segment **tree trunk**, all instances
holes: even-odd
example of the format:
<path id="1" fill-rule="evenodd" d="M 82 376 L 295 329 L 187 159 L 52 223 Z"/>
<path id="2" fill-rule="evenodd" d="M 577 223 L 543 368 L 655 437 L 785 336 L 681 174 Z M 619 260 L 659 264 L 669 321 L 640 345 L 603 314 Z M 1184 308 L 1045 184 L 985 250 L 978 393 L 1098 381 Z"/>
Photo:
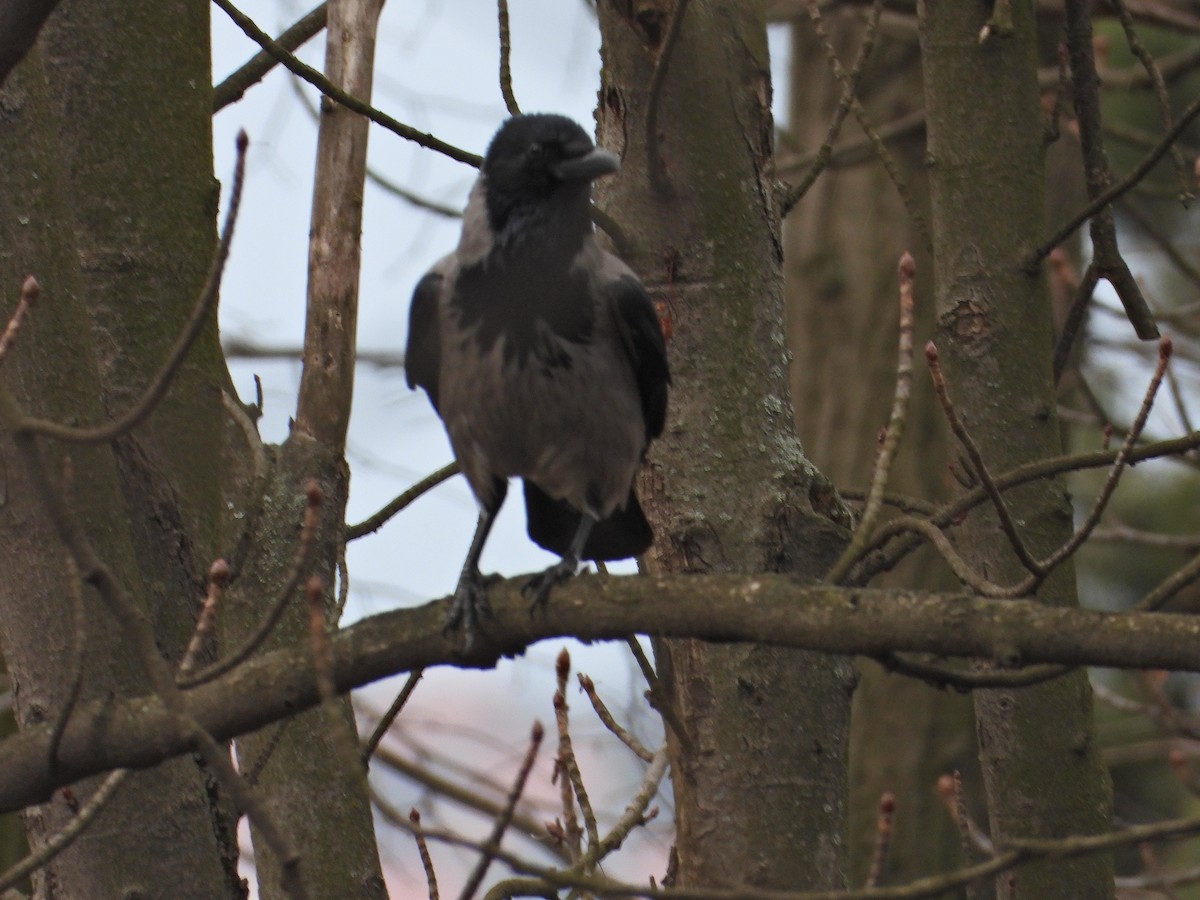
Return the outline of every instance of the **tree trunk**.
<path id="1" fill-rule="evenodd" d="M 174 61 L 153 83 L 140 129 L 82 114 L 80 120 L 64 123 L 51 103 L 42 54 L 36 49 L 5 86 L 0 136 L 0 247 L 0 283 L 9 298 L 26 272 L 39 275 L 44 294 L 5 364 L 5 377 L 28 410 L 66 422 L 105 422 L 107 411 L 101 385 L 108 382 L 114 357 L 97 353 L 87 306 L 103 294 L 101 273 L 124 278 L 127 295 L 158 298 L 159 328 L 173 327 L 198 288 L 211 245 L 211 206 L 206 193 L 187 209 L 164 187 L 144 184 L 144 141 L 166 141 L 153 151 L 164 180 L 212 178 L 206 116 L 188 126 L 187 102 L 176 96 L 208 82 L 208 62 L 203 53 L 189 62 L 171 57 L 170 46 L 187 24 L 159 21 L 157 7 L 132 18 L 112 9 L 86 21 L 72 17 L 79 7 L 64 4 L 58 39 L 78 28 L 89 48 Z M 0 566 L 22 575 L 0 588 L 4 651 L 14 683 L 18 722 L 22 727 L 59 719 L 77 665 L 82 665 L 81 700 L 144 695 L 149 686 L 119 628 L 94 594 L 68 571 L 65 552 L 19 464 L 6 466 Z M 88 830 L 35 876 L 36 897 L 244 897 L 236 875 L 236 848 L 230 820 L 220 812 L 215 790 L 192 759 L 184 757 L 130 777 Z M 196 572 L 187 572 L 187 559 L 160 556 L 164 535 L 176 536 L 168 524 L 151 519 L 123 486 L 119 457 L 107 446 L 48 447 L 52 460 L 70 458 L 69 493 L 98 551 L 137 600 L 168 601 L 154 610 L 171 647 L 190 626 Z M 27 811 L 26 822 L 35 848 L 64 826 L 73 815 L 62 798 Z M 110 151 L 103 171 L 88 167 L 61 147 L 62 135 L 113 147 L 113 137 L 93 130 L 118 128 L 120 151 Z M 138 193 L 140 230 L 120 214 L 105 215 L 104 197 L 120 209 L 122 193 Z M 179 218 L 208 221 L 208 237 L 176 244 Z M 163 245 L 155 237 L 174 248 L 173 288 L 166 290 L 161 265 Z M 202 4 L 190 3 L 191 18 L 206 35 L 208 18 Z M 120 80 L 121 60 L 111 60 L 97 78 Z M 77 633 L 71 597 L 82 590 L 82 630 Z M 123 363 L 141 351 L 137 342 L 115 346 Z M 85 803 L 96 784 L 92 781 L 74 786 L 74 797 Z M 175 110 L 176 127 L 164 128 L 165 109 Z M 89 256 L 98 246 L 112 252 Z M 159 527 L 158 541 L 146 536 Z"/>
<path id="2" fill-rule="evenodd" d="M 620 249 L 648 287 L 672 327 L 670 352 L 674 381 L 667 431 L 654 448 L 641 484 L 658 537 L 647 561 L 649 568 L 691 572 L 786 571 L 818 577 L 837 555 L 845 539 L 845 514 L 827 482 L 806 463 L 795 439 L 786 391 L 780 227 L 775 191 L 766 30 L 760 5 L 693 0 L 691 4 L 610 2 L 599 4 L 604 64 L 598 118 L 600 142 L 623 156 L 622 174 L 601 184 L 599 203 L 621 228 Z M 830 657 L 752 645 L 717 646 L 695 641 L 658 641 L 655 647 L 666 695 L 686 733 L 671 736 L 680 884 L 797 888 L 841 885 L 848 709 L 852 680 L 850 664 Z M 656 65 L 664 68 L 652 135 L 658 154 L 647 143 L 646 120 Z M 670 46 L 669 24 L 676 11 L 684 13 L 676 42 Z"/>
<path id="3" fill-rule="evenodd" d="M 988 466 L 995 472 L 1062 452 L 1051 377 L 1052 333 L 1050 309 L 1041 273 L 1024 270 L 1022 259 L 1045 232 L 1043 130 L 1036 83 L 1035 25 L 1030 1 L 1014 2 L 1012 33 L 979 39 L 992 11 L 991 2 L 927 0 L 919 6 L 928 114 L 939 347 L 951 393 Z M 978 735 L 994 838 L 1104 833 L 1110 827 L 1111 791 L 1094 739 L 1091 693 L 1085 671 L 1080 671 L 1031 689 L 977 691 Z M 1112 860 L 1105 854 L 1034 864 L 1019 871 L 1004 895 L 1019 898 L 1100 898 L 1114 895 Z M 1068 538 L 1072 524 L 1071 506 L 1062 485 L 1051 480 L 1007 493 L 1023 538 L 1035 557 L 1042 558 Z M 991 510 L 970 516 L 957 532 L 962 555 L 993 582 L 1012 582 L 1024 574 Z M 1049 604 L 1076 605 L 1073 567 L 1064 564 L 1038 590 L 1038 599 Z"/>
<path id="4" fill-rule="evenodd" d="M 785 221 L 785 264 L 788 298 L 788 347 L 792 352 L 791 383 L 797 429 L 810 460 L 841 488 L 867 489 L 875 463 L 879 432 L 887 424 L 895 384 L 898 311 L 897 261 L 904 250 L 913 253 L 917 263 L 916 335 L 918 347 L 934 328 L 931 263 L 925 237 L 909 218 L 899 194 L 872 151 L 865 148 L 849 162 L 834 161 L 815 182 Z M 858 885 L 864 882 L 872 859 L 881 796 L 888 791 L 896 797 L 896 823 L 882 883 L 900 883 L 959 866 L 962 855 L 959 833 L 935 790 L 938 777 L 953 770 L 976 772 L 971 702 L 864 662 L 854 700 L 851 733 L 849 871 Z M 795 150 L 811 155 L 822 144 L 843 92 L 811 21 L 794 24 L 789 131 Z M 946 429 L 928 380 L 917 377 L 904 438 L 891 470 L 889 491 L 933 501 L 947 498 Z M 878 128 L 923 109 L 917 38 L 882 28 L 856 93 Z M 927 216 L 928 190 L 923 174 L 924 127 L 919 125 L 888 144 L 920 209 Z M 874 583 L 937 590 L 955 583 L 934 552 L 919 553 Z M 862 10 L 829 10 L 823 24 L 845 68 L 850 69 L 864 35 Z M 866 139 L 852 115 L 847 117 L 837 147 Z M 798 183 L 808 167 L 787 172 L 789 182 Z"/>
<path id="5" fill-rule="evenodd" d="M 278 453 L 263 497 L 261 527 L 245 581 L 237 593 L 237 630 L 250 634 L 263 614 L 263 599 L 275 596 L 292 572 L 298 522 L 302 520 L 306 481 L 316 480 L 323 495 L 309 569 L 321 579 L 327 624 L 335 628 L 340 611 L 333 600 L 350 477 L 344 458 L 354 373 L 363 190 L 369 121 L 324 98 L 319 136 L 309 259 L 309 278 L 304 367 L 293 432 Z M 387 898 L 376 846 L 369 792 L 359 753 L 355 719 L 349 697 L 332 698 L 317 709 L 238 740 L 239 761 L 272 800 L 273 812 L 301 848 L 308 885 L 314 897 Z M 357 98 L 370 102 L 377 21 L 384 0 L 339 0 L 329 6 L 326 73 L 330 80 Z M 297 595 L 267 646 L 302 643 L 311 639 L 310 615 Z M 283 897 L 277 858 L 255 832 L 255 855 L 262 898 Z"/>

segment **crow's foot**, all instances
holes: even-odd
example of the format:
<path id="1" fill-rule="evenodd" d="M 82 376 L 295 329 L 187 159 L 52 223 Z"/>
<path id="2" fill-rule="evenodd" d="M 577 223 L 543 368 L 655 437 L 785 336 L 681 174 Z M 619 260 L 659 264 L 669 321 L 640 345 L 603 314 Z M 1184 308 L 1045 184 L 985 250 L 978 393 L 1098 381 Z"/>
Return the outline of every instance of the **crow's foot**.
<path id="1" fill-rule="evenodd" d="M 477 572 L 472 575 L 465 573 L 460 579 L 443 627 L 443 634 L 447 634 L 458 629 L 461 625 L 463 633 L 463 651 L 469 651 L 475 646 L 479 635 L 479 625 L 483 616 L 494 617 L 487 595 L 487 580 Z"/>
<path id="2" fill-rule="evenodd" d="M 578 568 L 578 562 L 568 557 L 563 559 L 527 580 L 521 589 L 523 596 L 532 597 L 529 610 L 531 618 L 538 609 L 545 609 L 552 588 L 574 576 Z"/>

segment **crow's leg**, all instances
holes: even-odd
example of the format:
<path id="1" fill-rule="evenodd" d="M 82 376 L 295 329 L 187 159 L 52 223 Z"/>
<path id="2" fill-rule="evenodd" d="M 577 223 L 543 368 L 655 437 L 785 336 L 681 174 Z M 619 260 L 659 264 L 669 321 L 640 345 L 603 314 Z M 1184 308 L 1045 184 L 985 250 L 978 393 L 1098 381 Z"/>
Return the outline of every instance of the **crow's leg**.
<path id="1" fill-rule="evenodd" d="M 560 561 L 538 574 L 531 577 L 522 588 L 522 593 L 527 596 L 532 595 L 530 610 L 531 616 L 539 608 L 544 608 L 548 601 L 551 588 L 576 574 L 584 547 L 597 519 L 585 511 L 581 516 L 580 521 L 567 553 Z"/>
<path id="2" fill-rule="evenodd" d="M 464 649 L 469 650 L 474 646 L 478 635 L 478 626 L 482 615 L 492 616 L 492 611 L 488 601 L 485 581 L 479 569 L 479 560 L 498 511 L 504 500 L 506 484 L 500 481 L 501 489 L 497 500 L 491 504 L 482 506 L 473 538 L 461 572 L 452 603 L 442 633 L 448 633 L 462 625 L 464 636 Z"/>

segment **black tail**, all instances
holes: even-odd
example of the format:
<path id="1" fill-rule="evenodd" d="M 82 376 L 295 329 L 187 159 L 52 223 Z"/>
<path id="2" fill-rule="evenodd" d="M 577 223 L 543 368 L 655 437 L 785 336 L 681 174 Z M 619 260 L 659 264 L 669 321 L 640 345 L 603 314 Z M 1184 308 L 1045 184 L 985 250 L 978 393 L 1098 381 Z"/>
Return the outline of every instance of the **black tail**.
<path id="1" fill-rule="evenodd" d="M 609 517 L 598 522 L 594 527 L 584 547 L 582 559 L 608 561 L 628 558 L 640 555 L 653 543 L 653 533 L 632 487 L 624 509 L 616 509 Z M 562 556 L 567 552 L 580 520 L 580 513 L 564 501 L 553 499 L 526 479 L 524 485 L 527 519 L 527 530 L 530 538 L 541 547 Z"/>

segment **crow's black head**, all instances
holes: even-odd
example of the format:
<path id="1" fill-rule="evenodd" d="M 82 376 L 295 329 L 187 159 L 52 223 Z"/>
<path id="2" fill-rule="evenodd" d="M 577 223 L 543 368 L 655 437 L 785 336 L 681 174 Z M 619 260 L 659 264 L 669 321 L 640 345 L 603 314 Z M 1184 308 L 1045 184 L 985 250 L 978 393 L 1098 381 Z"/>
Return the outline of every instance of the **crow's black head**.
<path id="1" fill-rule="evenodd" d="M 537 218 L 537 208 L 562 203 L 564 213 L 586 213 L 590 182 L 597 177 L 617 171 L 619 164 L 615 155 L 596 147 L 584 129 L 567 117 L 550 114 L 513 116 L 500 128 L 488 148 L 482 168 L 486 181 L 486 200 L 489 224 L 497 235 L 514 224 L 514 219 Z"/>

